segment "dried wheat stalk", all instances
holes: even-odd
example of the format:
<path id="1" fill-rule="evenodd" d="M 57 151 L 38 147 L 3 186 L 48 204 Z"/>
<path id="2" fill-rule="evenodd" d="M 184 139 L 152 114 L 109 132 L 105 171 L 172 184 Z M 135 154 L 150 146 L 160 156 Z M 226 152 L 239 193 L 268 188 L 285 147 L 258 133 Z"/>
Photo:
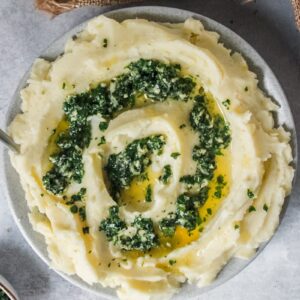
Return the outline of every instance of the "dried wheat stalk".
<path id="1" fill-rule="evenodd" d="M 123 4 L 133 2 L 138 2 L 142 0 L 36 0 L 36 6 L 37 8 L 45 11 L 50 13 L 54 15 L 57 15 L 62 13 L 73 9 L 76 8 L 89 5 L 102 6 L 116 4 Z"/>

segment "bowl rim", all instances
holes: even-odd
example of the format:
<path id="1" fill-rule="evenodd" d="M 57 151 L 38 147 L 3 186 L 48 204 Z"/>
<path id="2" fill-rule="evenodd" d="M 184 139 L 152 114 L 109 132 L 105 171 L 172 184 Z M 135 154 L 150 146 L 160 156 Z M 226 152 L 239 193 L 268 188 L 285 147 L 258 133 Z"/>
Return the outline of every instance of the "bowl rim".
<path id="1" fill-rule="evenodd" d="M 16 292 L 12 286 L 4 277 L 0 275 L 0 291 L 2 290 L 8 297 L 11 300 L 17 300 L 19 299 Z"/>
<path id="2" fill-rule="evenodd" d="M 279 92 L 282 103 L 285 103 L 286 112 L 290 120 L 290 128 L 288 128 L 291 135 L 290 143 L 292 149 L 294 173 L 291 192 L 285 199 L 281 211 L 279 218 L 279 223 L 272 236 L 269 240 L 260 244 L 254 256 L 247 260 L 242 267 L 226 278 L 216 283 L 216 278 L 209 286 L 202 288 L 197 288 L 197 295 L 193 295 L 191 299 L 215 288 L 230 280 L 244 270 L 248 265 L 254 261 L 276 234 L 285 214 L 290 200 L 294 195 L 294 186 L 297 178 L 298 154 L 298 148 L 296 130 L 294 119 L 285 93 L 273 71 L 259 53 L 245 40 L 231 29 L 215 20 L 211 18 L 195 12 L 179 8 L 155 5 L 148 5 L 144 6 L 131 6 L 120 8 L 112 9 L 96 15 L 80 23 L 51 42 L 42 52 L 41 58 L 47 57 L 42 54 L 52 52 L 52 47 L 62 40 L 65 46 L 66 40 L 83 29 L 89 21 L 101 15 L 118 20 L 117 14 L 129 14 L 133 19 L 134 11 L 138 15 L 146 15 L 150 18 L 144 18 L 151 21 L 156 18 L 166 17 L 171 18 L 172 13 L 179 18 L 182 13 L 185 19 L 192 17 L 201 21 L 204 25 L 205 29 L 215 31 L 210 27 L 217 27 L 223 31 L 216 31 L 220 36 L 220 41 L 222 41 L 224 36 L 224 32 L 232 36 L 230 39 L 236 39 L 241 43 L 240 47 L 233 47 L 227 45 L 228 41 L 224 43 L 226 48 L 241 53 L 246 62 L 250 70 L 256 74 L 259 81 L 259 88 L 267 95 L 269 91 L 262 82 L 263 76 L 266 72 L 273 82 L 277 87 L 276 93 Z M 9 188 L 9 180 L 7 174 L 7 170 L 12 167 L 10 162 L 8 153 L 5 149 L 2 154 L 4 161 L 4 166 L 2 173 L 4 180 L 3 186 L 11 213 L 15 222 L 23 237 L 37 255 L 51 268 L 51 262 L 48 256 L 43 254 L 41 248 L 33 242 L 30 236 L 30 232 L 25 230 L 21 220 L 18 216 L 14 205 L 14 201 Z M 93 293 L 108 299 L 116 299 L 115 289 L 105 288 L 100 284 L 98 288 L 93 285 L 89 285 L 76 275 L 69 275 L 57 270 L 52 269 L 58 274 L 69 282 L 82 289 Z M 5 124 L 7 128 L 12 120 L 12 110 L 18 99 L 20 90 L 25 86 L 33 64 L 33 62 L 20 81 L 6 111 Z M 257 66 L 253 64 L 252 58 L 245 54 L 245 50 L 250 51 L 251 55 L 256 56 L 260 62 Z M 105 289 L 113 291 L 113 295 L 104 292 Z M 31 231 L 36 235 L 40 234 L 31 227 Z M 263 66 L 264 72 L 259 73 L 261 66 Z M 180 292 L 172 298 L 177 299 Z M 217 276 L 222 273 L 223 268 Z M 176 21 L 170 23 L 178 23 Z"/>

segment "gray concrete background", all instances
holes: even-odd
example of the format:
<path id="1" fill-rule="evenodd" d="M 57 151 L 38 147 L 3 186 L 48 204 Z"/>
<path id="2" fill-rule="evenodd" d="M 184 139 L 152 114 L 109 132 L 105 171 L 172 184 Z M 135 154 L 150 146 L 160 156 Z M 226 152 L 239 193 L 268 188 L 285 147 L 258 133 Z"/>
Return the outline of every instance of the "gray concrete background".
<path id="1" fill-rule="evenodd" d="M 299 141 L 300 125 L 300 34 L 296 29 L 293 19 L 292 9 L 289 0 L 258 0 L 246 5 L 240 6 L 238 0 L 188 0 L 182 1 L 171 0 L 167 1 L 143 1 L 145 5 L 158 5 L 169 6 L 187 9 L 207 16 L 220 22 L 232 29 L 251 44 L 255 48 L 271 67 L 283 87 L 289 101 L 295 119 Z M 0 127 L 4 128 L 4 118 L 10 100 L 21 78 L 36 57 L 55 39 L 76 25 L 108 9 L 94 8 L 83 8 L 52 19 L 43 13 L 34 11 L 33 0 L 0 0 Z M 218 300 L 225 299 L 242 300 L 300 300 L 300 205 L 298 196 L 300 192 L 299 180 L 298 180 L 285 217 L 279 229 L 272 240 L 260 256 L 236 277 L 219 287 L 203 295 L 199 296 L 199 300 L 205 299 Z M 22 300 L 49 299 L 82 300 L 101 299 L 91 294 L 71 285 L 51 270 L 35 255 L 22 237 L 15 225 L 10 214 L 4 194 L 0 188 L 0 273 L 12 283 L 18 292 Z"/>

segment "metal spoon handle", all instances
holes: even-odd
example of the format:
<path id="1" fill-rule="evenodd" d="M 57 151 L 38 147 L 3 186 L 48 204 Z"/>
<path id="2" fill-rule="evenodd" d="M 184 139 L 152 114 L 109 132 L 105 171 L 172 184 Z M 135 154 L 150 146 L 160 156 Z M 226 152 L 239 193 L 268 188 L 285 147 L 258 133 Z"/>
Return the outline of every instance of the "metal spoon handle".
<path id="1" fill-rule="evenodd" d="M 8 134 L 4 132 L 4 131 L 0 129 L 0 141 L 10 148 L 12 150 L 18 153 L 20 152 L 20 146 L 14 142 L 12 138 L 8 136 Z"/>

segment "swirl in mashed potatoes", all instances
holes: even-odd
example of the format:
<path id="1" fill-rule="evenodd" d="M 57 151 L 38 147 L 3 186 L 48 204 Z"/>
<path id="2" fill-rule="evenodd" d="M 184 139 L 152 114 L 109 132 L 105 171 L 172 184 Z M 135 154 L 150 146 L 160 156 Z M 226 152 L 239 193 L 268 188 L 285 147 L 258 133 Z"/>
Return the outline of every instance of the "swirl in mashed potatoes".
<path id="1" fill-rule="evenodd" d="M 192 19 L 180 24 L 160 24 L 138 19 L 120 23 L 101 16 L 89 22 L 86 29 L 68 41 L 64 54 L 51 63 L 40 58 L 34 64 L 28 84 L 22 91 L 22 113 L 15 118 L 10 127 L 10 132 L 15 141 L 21 145 L 21 154 L 11 153 L 11 160 L 20 176 L 30 210 L 29 217 L 34 229 L 44 235 L 53 267 L 68 274 L 76 274 L 90 284 L 97 283 L 117 289 L 120 299 L 169 299 L 185 281 L 202 286 L 209 284 L 231 257 L 251 257 L 262 242 L 269 240 L 278 224 L 279 215 L 285 197 L 290 191 L 293 174 L 291 149 L 289 143 L 290 136 L 282 127 L 276 128 L 271 112 L 278 108 L 257 86 L 257 79 L 240 55 L 232 52 L 219 43 L 217 34 L 205 30 L 200 22 Z"/>

